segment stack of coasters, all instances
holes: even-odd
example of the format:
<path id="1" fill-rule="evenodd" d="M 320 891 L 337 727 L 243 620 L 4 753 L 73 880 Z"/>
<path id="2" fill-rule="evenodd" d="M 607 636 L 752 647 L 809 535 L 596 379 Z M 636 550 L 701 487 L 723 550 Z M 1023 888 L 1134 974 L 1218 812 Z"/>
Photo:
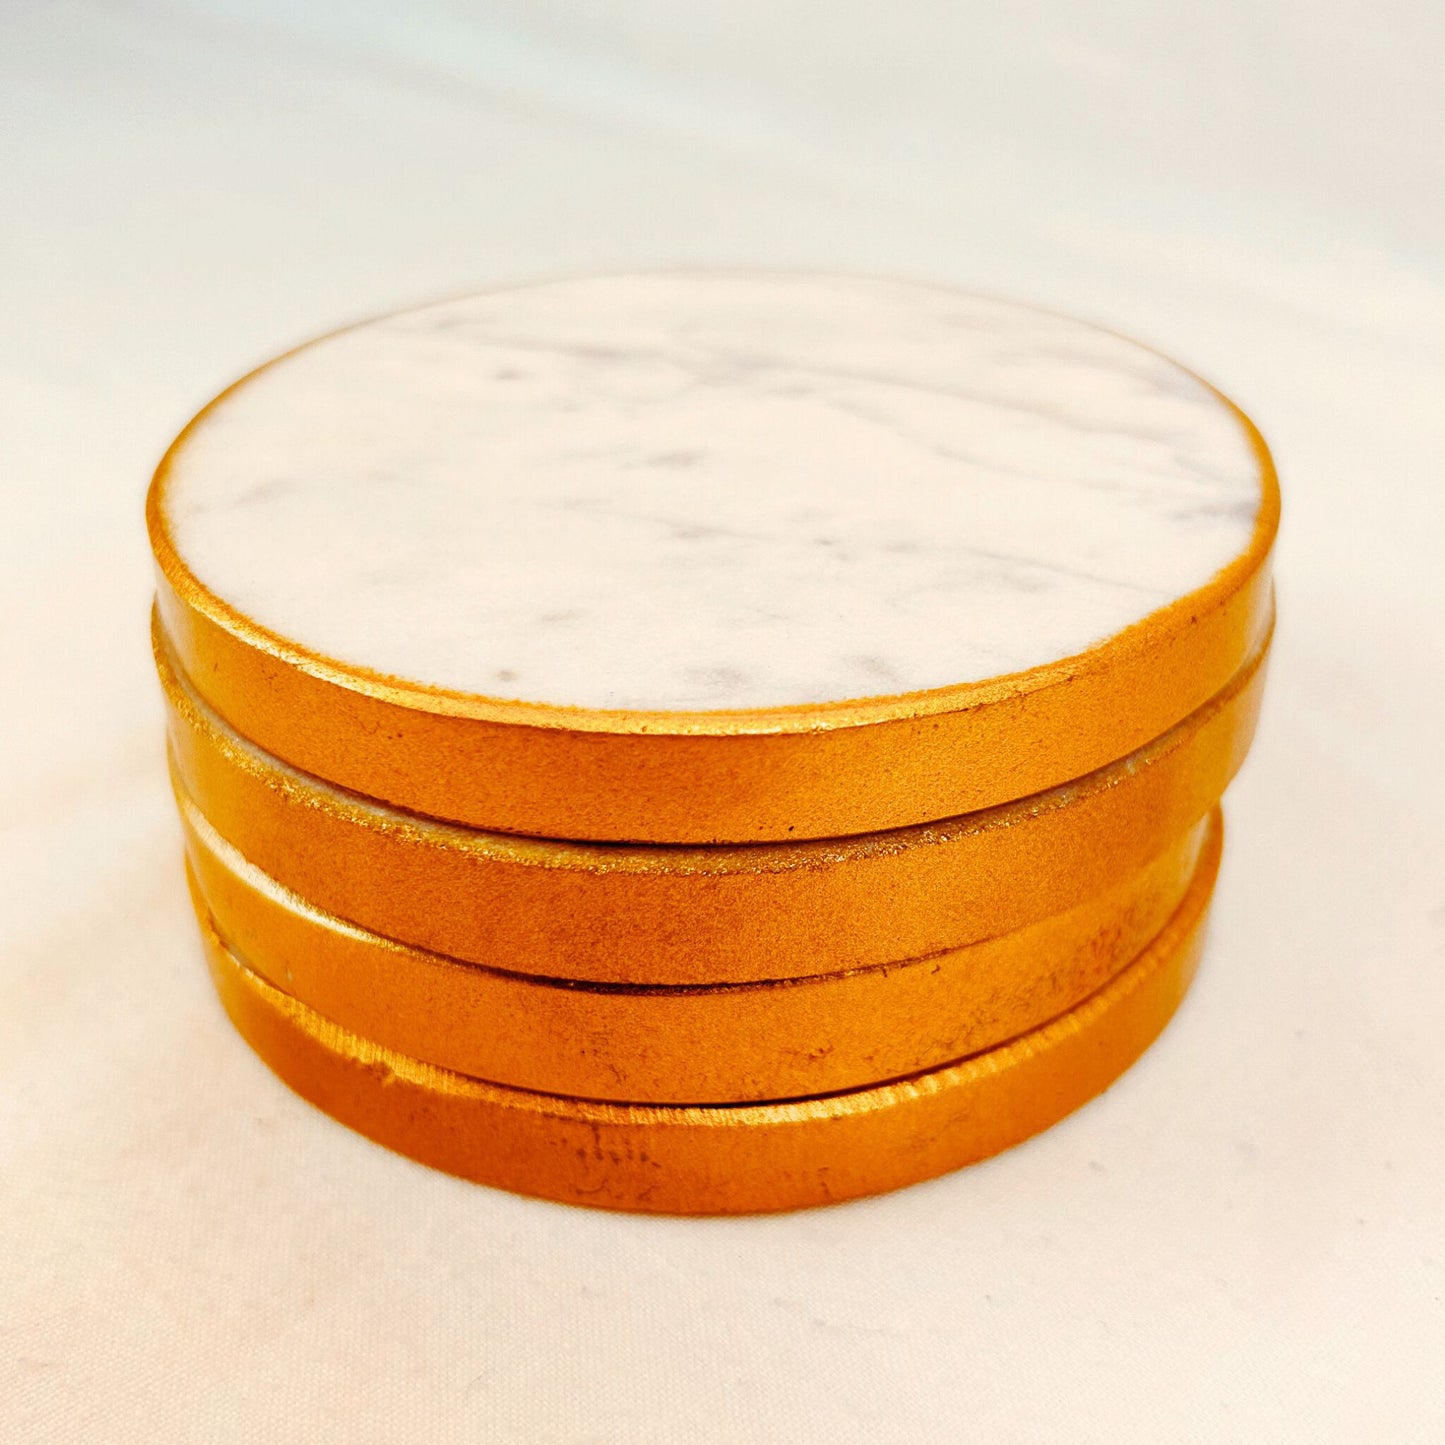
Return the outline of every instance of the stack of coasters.
<path id="1" fill-rule="evenodd" d="M 1166 1024 L 1193 974 L 1222 845 L 1218 804 L 1254 733 L 1273 618 L 1269 568 L 1279 497 L 1265 444 L 1237 408 L 1179 366 L 1120 336 L 1018 305 L 889 281 L 794 274 L 692 273 L 592 278 L 464 298 L 357 326 L 298 349 L 243 379 L 191 422 L 160 465 L 147 507 L 160 584 L 152 629 L 193 897 L 218 994 L 240 1033 L 285 1082 L 338 1119 L 398 1151 L 463 1176 L 544 1197 L 621 1209 L 710 1214 L 793 1208 L 894 1188 L 990 1155 L 1051 1124 L 1113 1082 Z"/>

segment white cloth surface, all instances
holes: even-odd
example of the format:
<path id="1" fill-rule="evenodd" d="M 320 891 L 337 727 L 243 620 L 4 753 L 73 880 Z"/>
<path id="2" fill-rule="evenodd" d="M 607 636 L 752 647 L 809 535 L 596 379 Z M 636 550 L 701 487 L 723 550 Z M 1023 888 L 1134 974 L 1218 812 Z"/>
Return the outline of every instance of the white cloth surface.
<path id="1" fill-rule="evenodd" d="M 1433 3 L 932 4 L 380 3 L 77 4 L 11 0 L 0 11 L 0 616 L 0 1441 L 1424 1441 L 1445 1438 L 1445 486 L 1445 100 L 1445 11 Z M 236 1037 L 212 999 L 184 889 L 145 628 L 151 577 L 140 508 L 150 468 L 177 427 L 219 386 L 287 344 L 369 312 L 534 275 L 646 265 L 758 262 L 905 274 L 1031 298 L 1155 342 L 1236 395 L 1275 446 L 1287 503 L 1277 567 L 1281 620 L 1262 733 L 1227 806 L 1229 833 L 1211 940 L 1196 989 L 1162 1040 L 1113 1091 L 1046 1135 L 985 1165 L 888 1197 L 795 1216 L 707 1222 L 611 1216 L 514 1198 L 431 1173 L 351 1135 L 284 1090 Z"/>

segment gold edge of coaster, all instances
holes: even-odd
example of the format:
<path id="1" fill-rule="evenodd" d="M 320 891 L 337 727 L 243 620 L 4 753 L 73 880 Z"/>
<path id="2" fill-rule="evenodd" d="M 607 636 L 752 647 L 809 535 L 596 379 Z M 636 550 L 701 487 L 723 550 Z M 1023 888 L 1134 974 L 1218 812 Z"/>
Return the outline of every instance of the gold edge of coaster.
<path id="1" fill-rule="evenodd" d="M 372 1140 L 428 1165 L 489 1185 L 565 1202 L 622 1210 L 688 1214 L 723 1214 L 777 1211 L 835 1202 L 911 1184 L 990 1156 L 1050 1126 L 1109 1086 L 1154 1041 L 1186 992 L 1197 963 L 1215 874 L 1200 870 L 1178 910 L 1143 953 L 1084 1003 L 1036 1031 L 950 1066 L 875 1088 L 789 1103 L 702 1107 L 608 1104 L 519 1091 L 452 1073 L 387 1050 L 338 1027 L 259 977 L 228 952 L 204 916 L 202 931 L 217 993 L 239 1032 L 275 1073 L 301 1096 Z"/>
<path id="2" fill-rule="evenodd" d="M 839 974 L 716 987 L 603 988 L 494 970 L 409 948 L 324 915 L 247 862 L 183 799 L 192 899 L 228 948 L 259 976 L 331 1021 L 390 1050 L 454 1071 L 523 1089 L 600 1099 L 670 1103 L 733 1102 L 831 1093 L 934 1068 L 1016 1037 L 1079 1004 L 1136 957 L 1174 914 L 1197 872 L 1217 869 L 1222 830 L 1218 808 L 1123 882 L 1064 913 L 957 951 Z"/>
<path id="3" fill-rule="evenodd" d="M 158 605 L 182 664 L 208 703 L 268 752 L 339 786 L 450 821 L 536 837 L 670 843 L 730 843 L 839 837 L 919 824 L 990 807 L 1055 787 L 1133 751 L 1189 714 L 1227 683 L 1254 650 L 1273 613 L 1269 563 L 1280 514 L 1278 480 L 1265 442 L 1240 409 L 1209 387 L 1237 419 L 1260 463 L 1261 502 L 1249 545 L 1206 584 L 1079 655 L 998 679 L 898 696 L 765 710 L 702 712 L 612 712 L 504 701 L 415 685 L 321 656 L 260 627 L 203 586 L 175 548 L 166 509 L 166 476 L 198 415 L 162 460 L 147 496 L 147 521 L 158 570 Z"/>
<path id="4" fill-rule="evenodd" d="M 188 691 L 172 666 L 157 625 L 156 658 L 170 710 L 173 766 L 181 786 L 221 836 L 257 867 L 322 910 L 378 934 L 430 951 L 514 972 L 609 983 L 718 984 L 793 976 L 808 958 L 807 973 L 831 973 L 957 948 L 1064 911 L 1139 869 L 1212 808 L 1247 753 L 1261 697 L 1268 638 L 1223 693 L 1139 753 L 1050 793 L 942 824 L 855 839 L 723 848 L 579 845 L 482 833 L 396 812 L 295 772 L 237 736 Z"/>

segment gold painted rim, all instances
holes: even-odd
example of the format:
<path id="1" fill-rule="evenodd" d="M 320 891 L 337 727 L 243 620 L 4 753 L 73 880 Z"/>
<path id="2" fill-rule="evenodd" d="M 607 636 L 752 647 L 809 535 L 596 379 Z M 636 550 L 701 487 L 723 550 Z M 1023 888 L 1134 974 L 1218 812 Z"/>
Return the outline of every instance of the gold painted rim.
<path id="1" fill-rule="evenodd" d="M 838 972 L 964 946 L 1064 911 L 1140 869 L 1214 806 L 1249 750 L 1263 688 L 1268 640 L 1222 693 L 1149 746 L 1099 772 L 1035 797 L 937 824 L 848 839 L 706 848 L 570 843 L 481 832 L 405 814 L 302 775 L 237 736 L 184 686 L 156 632 L 156 661 L 168 699 L 173 777 L 221 837 L 282 885 L 338 918 L 417 948 L 513 972 L 606 983 L 683 985 L 754 981 Z"/>
<path id="2" fill-rule="evenodd" d="M 1222 839 L 1218 808 L 1135 874 L 1066 912 L 956 951 L 836 974 L 736 985 L 601 987 L 511 973 L 412 949 L 327 915 L 275 882 L 220 838 L 189 801 L 181 799 L 194 906 L 233 953 L 268 982 L 342 1027 L 411 1058 L 516 1088 L 596 1099 L 672 1103 L 765 1100 L 833 1093 L 934 1068 L 1017 1037 L 1078 1005 L 1142 952 L 1179 906 L 1197 872 L 1215 873 Z"/>
<path id="3" fill-rule="evenodd" d="M 843 836 L 924 822 L 1012 800 L 1081 775 L 1155 737 L 1218 690 L 1254 647 L 1270 608 L 1268 566 L 1281 512 L 1278 481 L 1270 451 L 1252 421 L 1218 389 L 1154 349 L 1112 332 L 1162 358 L 1207 389 L 1235 417 L 1260 465 L 1261 504 L 1248 547 L 1205 584 L 1078 655 L 993 679 L 895 695 L 761 709 L 693 711 L 605 710 L 506 700 L 408 681 L 322 655 L 256 623 L 200 582 L 176 549 L 166 505 L 166 483 L 194 429 L 246 383 L 300 351 L 382 318 L 374 316 L 291 349 L 231 384 L 196 414 L 164 454 L 148 490 L 145 518 L 159 573 L 159 604 L 182 661 L 208 701 L 243 733 L 290 763 L 337 784 L 437 818 L 534 836 L 610 841 L 733 842 Z"/>
<path id="4" fill-rule="evenodd" d="M 1177 911 L 1141 956 L 1077 1008 L 1011 1042 L 932 1071 L 871 1088 L 785 1103 L 681 1107 L 591 1102 L 507 1088 L 418 1062 L 344 1030 L 262 979 L 226 950 L 206 917 L 200 925 L 215 987 L 236 1029 L 274 1073 L 302 1098 L 379 1144 L 435 1168 L 489 1185 L 562 1202 L 629 1211 L 683 1214 L 733 1214 L 787 1210 L 836 1202 L 912 1184 L 993 1155 L 1051 1126 L 1112 1084 L 1158 1036 L 1189 987 L 1199 956 L 1214 877 L 1201 870 Z"/>

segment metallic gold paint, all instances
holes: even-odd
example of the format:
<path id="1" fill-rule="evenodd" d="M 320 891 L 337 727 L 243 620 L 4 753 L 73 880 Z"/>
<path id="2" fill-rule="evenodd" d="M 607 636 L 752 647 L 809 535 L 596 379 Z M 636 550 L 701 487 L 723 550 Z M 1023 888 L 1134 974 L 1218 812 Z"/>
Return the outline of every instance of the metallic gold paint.
<path id="1" fill-rule="evenodd" d="M 179 435 L 156 470 L 147 499 L 147 524 L 158 571 L 158 606 L 180 662 L 202 697 L 243 735 L 291 765 L 341 786 L 431 816 L 504 832 L 576 840 L 711 844 L 837 838 L 933 822 L 1037 794 L 1107 765 L 1169 729 L 1221 690 L 1257 649 L 1273 618 L 1270 561 L 1280 510 L 1278 482 L 1269 450 L 1251 421 L 1221 394 L 1248 437 L 1260 464 L 1261 505 L 1249 546 L 1207 584 L 1078 656 L 988 681 L 895 696 L 764 710 L 696 712 L 606 711 L 500 700 L 417 684 L 332 660 L 256 624 L 200 583 L 176 549 L 167 512 L 167 478 L 191 431 L 250 376 L 214 399 Z"/>
<path id="2" fill-rule="evenodd" d="M 431 951 L 513 972 L 606 983 L 717 984 L 823 974 L 928 955 L 997 935 L 1068 909 L 1142 868 L 1214 806 L 1248 750 L 1260 701 L 1268 637 L 1224 691 L 1146 748 L 1088 777 L 1038 796 L 939 824 L 843 840 L 707 848 L 577 844 L 468 830 L 388 809 L 297 774 L 239 738 L 189 692 L 173 669 L 157 624 L 156 655 L 170 710 L 173 767 L 181 785 L 221 836 L 256 866 L 317 907 L 373 932 Z"/>
<path id="3" fill-rule="evenodd" d="M 1179 906 L 1197 868 L 1212 872 L 1220 844 L 1219 812 L 1172 843 L 1143 869 L 1066 913 L 989 940 L 926 959 L 801 980 L 708 988 L 598 988 L 506 973 L 414 950 L 339 922 L 283 890 L 228 846 L 183 797 L 192 895 L 227 946 L 263 978 L 339 1025 L 391 1050 L 444 1068 L 524 1089 L 628 1102 L 721 1103 L 797 1097 L 853 1089 L 929 1069 L 1020 1035 L 1080 1003 L 1137 956 Z"/>
<path id="4" fill-rule="evenodd" d="M 1052 1125 L 1109 1086 L 1152 1042 L 1172 1015 L 1195 973 L 1214 876 L 1213 861 L 1199 872 L 1179 909 L 1141 956 L 1077 1008 L 1014 1041 L 940 1069 L 867 1089 L 789 1103 L 686 1107 L 588 1102 L 507 1088 L 417 1062 L 351 1034 L 269 984 L 229 953 L 205 918 L 201 926 L 218 995 L 237 1029 L 274 1072 L 302 1097 L 378 1143 L 435 1167 L 487 1184 L 568 1203 L 655 1213 L 728 1214 L 784 1210 L 834 1202 L 908 1185 L 992 1155 Z"/>

